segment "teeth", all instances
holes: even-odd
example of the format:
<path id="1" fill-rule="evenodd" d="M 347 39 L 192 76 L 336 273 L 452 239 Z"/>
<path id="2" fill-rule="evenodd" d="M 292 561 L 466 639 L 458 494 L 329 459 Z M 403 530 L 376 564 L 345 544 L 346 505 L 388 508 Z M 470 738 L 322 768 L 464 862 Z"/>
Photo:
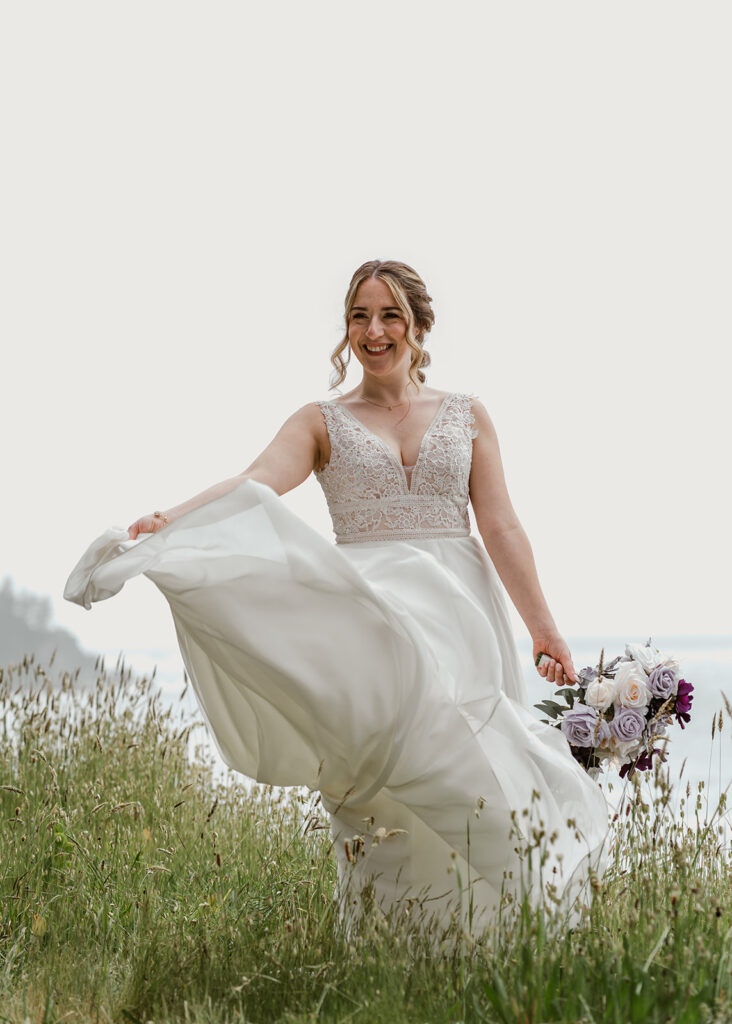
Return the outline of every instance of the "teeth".
<path id="1" fill-rule="evenodd" d="M 378 352 L 386 350 L 390 345 L 384 345 L 377 347 L 373 347 L 366 344 L 366 349 L 371 352 Z"/>

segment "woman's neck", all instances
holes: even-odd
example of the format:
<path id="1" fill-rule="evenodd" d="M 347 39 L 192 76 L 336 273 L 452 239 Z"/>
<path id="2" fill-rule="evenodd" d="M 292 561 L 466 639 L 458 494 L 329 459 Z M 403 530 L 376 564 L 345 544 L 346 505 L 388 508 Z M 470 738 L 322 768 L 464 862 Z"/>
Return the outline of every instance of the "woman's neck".
<path id="1" fill-rule="evenodd" d="M 390 380 L 371 376 L 364 373 L 362 380 L 355 390 L 355 395 L 365 401 L 369 401 L 386 406 L 394 406 L 414 398 L 417 393 L 417 389 L 412 381 L 408 377 L 404 379 Z"/>

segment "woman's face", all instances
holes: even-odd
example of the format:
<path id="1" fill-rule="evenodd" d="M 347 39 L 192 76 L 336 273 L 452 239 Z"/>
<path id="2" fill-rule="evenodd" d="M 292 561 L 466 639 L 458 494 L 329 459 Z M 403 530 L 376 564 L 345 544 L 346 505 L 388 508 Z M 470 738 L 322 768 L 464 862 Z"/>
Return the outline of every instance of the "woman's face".
<path id="1" fill-rule="evenodd" d="M 379 279 L 369 278 L 359 285 L 349 319 L 348 334 L 351 349 L 366 371 L 381 376 L 391 373 L 405 361 L 408 369 L 411 357 L 411 352 L 406 340 L 407 322 L 405 315 L 396 304 L 392 293 L 387 284 Z"/>

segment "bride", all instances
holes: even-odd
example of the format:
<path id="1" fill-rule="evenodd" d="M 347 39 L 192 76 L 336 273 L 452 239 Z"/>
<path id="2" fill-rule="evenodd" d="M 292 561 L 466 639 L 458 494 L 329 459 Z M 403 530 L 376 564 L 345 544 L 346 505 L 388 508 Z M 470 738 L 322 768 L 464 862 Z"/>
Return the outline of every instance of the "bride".
<path id="1" fill-rule="evenodd" d="M 355 271 L 345 299 L 345 334 L 331 356 L 334 388 L 343 381 L 351 355 L 363 368 L 359 385 L 339 398 L 307 403 L 289 417 L 269 445 L 245 470 L 173 508 L 144 515 L 125 530 L 110 528 L 91 544 L 70 576 L 63 596 L 87 607 L 118 592 L 130 577 L 144 572 L 169 602 L 185 666 L 219 752 L 229 766 L 261 782 L 318 789 L 330 818 L 337 858 L 341 912 L 347 924 L 357 919 L 365 894 L 385 911 L 407 912 L 443 926 L 455 918 L 478 934 L 526 896 L 574 923 L 591 899 L 590 877 L 605 870 L 608 814 L 604 795 L 573 758 L 562 732 L 539 722 L 529 704 L 503 595 L 504 587 L 531 635 L 538 674 L 556 685 L 577 681 L 572 659 L 542 594 L 530 544 L 507 494 L 496 432 L 484 406 L 475 395 L 424 386 L 429 357 L 423 342 L 435 320 L 426 286 L 414 269 L 399 261 L 369 261 Z M 331 545 L 288 509 L 278 497 L 299 485 L 314 471 L 328 502 L 337 544 Z M 470 532 L 470 501 L 481 540 Z"/>

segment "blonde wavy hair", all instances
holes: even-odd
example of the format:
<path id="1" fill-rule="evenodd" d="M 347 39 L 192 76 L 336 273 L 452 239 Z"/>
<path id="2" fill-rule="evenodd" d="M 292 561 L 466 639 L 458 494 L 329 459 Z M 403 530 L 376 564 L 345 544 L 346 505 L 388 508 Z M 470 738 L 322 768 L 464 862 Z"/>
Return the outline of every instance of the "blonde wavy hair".
<path id="1" fill-rule="evenodd" d="M 345 378 L 350 356 L 348 333 L 348 324 L 359 286 L 367 279 L 374 278 L 384 281 L 392 293 L 396 304 L 404 314 L 407 320 L 406 341 L 412 352 L 409 370 L 409 378 L 419 390 L 419 384 L 425 381 L 424 369 L 430 364 L 430 354 L 423 349 L 424 337 L 435 323 L 435 317 L 430 304 L 432 300 L 423 281 L 413 268 L 402 262 L 393 260 L 372 260 L 361 265 L 353 274 L 345 299 L 345 334 L 330 356 L 333 369 L 329 390 L 340 385 Z M 347 348 L 349 353 L 344 361 L 342 354 Z"/>

